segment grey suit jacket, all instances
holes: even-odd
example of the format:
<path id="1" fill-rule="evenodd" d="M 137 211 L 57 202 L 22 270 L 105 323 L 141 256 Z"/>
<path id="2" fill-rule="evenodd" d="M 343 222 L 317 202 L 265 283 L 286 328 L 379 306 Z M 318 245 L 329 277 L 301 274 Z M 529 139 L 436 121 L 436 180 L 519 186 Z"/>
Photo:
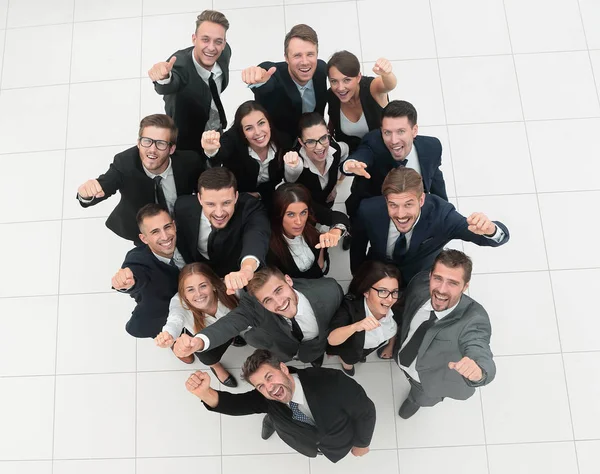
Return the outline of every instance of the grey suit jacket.
<path id="1" fill-rule="evenodd" d="M 429 397 L 446 397 L 462 400 L 467 399 L 475 393 L 474 387 L 486 385 L 495 378 L 496 368 L 490 347 L 491 327 L 488 315 L 483 307 L 467 295 L 463 294 L 460 301 L 454 310 L 428 330 L 418 351 L 416 366 L 423 389 Z M 429 272 L 425 271 L 416 275 L 411 281 L 406 291 L 406 302 L 400 332 L 394 348 L 394 360 L 399 364 L 399 351 L 408 334 L 411 322 L 420 307 L 429 300 Z M 465 356 L 472 358 L 485 372 L 483 380 L 475 383 L 463 377 L 454 370 L 448 368 L 448 362 L 457 362 Z"/>
<path id="2" fill-rule="evenodd" d="M 336 280 L 329 278 L 322 278 L 314 280 L 298 279 L 293 280 L 294 288 L 307 298 L 315 314 L 320 334 L 312 340 L 299 342 L 292 335 L 290 326 L 286 319 L 267 310 L 250 294 L 244 293 L 237 308 L 199 332 L 210 340 L 210 347 L 216 347 L 224 343 L 241 332 L 250 328 L 243 336 L 250 345 L 256 348 L 267 349 L 275 354 L 283 361 L 289 361 L 297 354 L 299 359 L 304 362 L 312 362 L 325 352 L 330 321 L 340 305 L 343 298 L 343 292 Z"/>

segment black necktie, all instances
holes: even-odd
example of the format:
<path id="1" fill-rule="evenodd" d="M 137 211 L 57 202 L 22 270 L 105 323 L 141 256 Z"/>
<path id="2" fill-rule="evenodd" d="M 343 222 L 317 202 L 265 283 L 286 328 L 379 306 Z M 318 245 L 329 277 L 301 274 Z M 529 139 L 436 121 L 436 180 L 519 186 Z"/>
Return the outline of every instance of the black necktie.
<path id="1" fill-rule="evenodd" d="M 169 265 L 171 266 L 177 269 L 178 269 L 178 268 L 175 262 L 174 261 L 173 257 L 171 260 L 170 258 Z"/>
<path id="2" fill-rule="evenodd" d="M 217 86 L 214 80 L 214 75 L 212 72 L 209 79 L 209 85 L 212 97 L 213 100 L 217 108 L 222 129 L 225 130 L 227 125 L 227 121 L 225 115 L 224 109 L 222 104 Z"/>
<path id="3" fill-rule="evenodd" d="M 405 160 L 401 160 L 397 161 L 398 165 L 404 167 L 405 167 L 408 161 L 408 159 L 403 159 Z"/>
<path id="4" fill-rule="evenodd" d="M 161 183 L 163 179 L 161 176 L 157 176 L 154 178 L 155 188 L 155 200 L 158 204 L 162 205 L 166 208 L 168 208 L 167 205 L 166 199 L 162 187 Z"/>
<path id="5" fill-rule="evenodd" d="M 405 234 L 400 234 L 395 243 L 392 257 L 394 262 L 399 263 L 402 257 L 406 254 L 408 249 Z"/>
<path id="6" fill-rule="evenodd" d="M 419 348 L 428 329 L 432 327 L 438 319 L 434 311 L 431 311 L 429 320 L 423 322 L 417 329 L 411 338 L 400 352 L 400 364 L 405 367 L 410 367 L 410 366 L 417 356 Z"/>
<path id="7" fill-rule="evenodd" d="M 304 336 L 302 331 L 298 323 L 295 318 L 294 316 L 293 318 L 291 318 L 292 331 L 292 335 L 300 342 L 303 340 Z"/>

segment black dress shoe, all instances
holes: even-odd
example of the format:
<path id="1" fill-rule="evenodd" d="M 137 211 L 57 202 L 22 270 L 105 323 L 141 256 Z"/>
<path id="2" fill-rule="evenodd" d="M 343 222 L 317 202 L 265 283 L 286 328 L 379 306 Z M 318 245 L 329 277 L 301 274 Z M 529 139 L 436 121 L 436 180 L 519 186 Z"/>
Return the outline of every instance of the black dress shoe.
<path id="1" fill-rule="evenodd" d="M 322 366 L 324 358 L 324 354 L 323 353 L 320 357 L 311 362 L 312 367 L 319 368 Z"/>
<path id="2" fill-rule="evenodd" d="M 353 377 L 355 374 L 355 368 L 353 365 L 351 369 L 346 369 L 342 364 L 342 369 L 345 374 L 351 377 Z"/>
<path id="3" fill-rule="evenodd" d="M 269 416 L 270 415 L 265 415 L 262 425 L 261 437 L 264 441 L 265 440 L 269 439 L 273 434 L 275 432 L 275 428 Z"/>
<path id="4" fill-rule="evenodd" d="M 342 249 L 345 251 L 349 250 L 351 245 L 352 240 L 352 236 L 350 235 L 346 235 L 348 236 L 344 237 L 342 245 Z"/>
<path id="5" fill-rule="evenodd" d="M 219 381 L 225 386 L 231 388 L 237 387 L 238 385 L 237 381 L 236 380 L 233 376 L 234 375 L 229 374 L 228 378 L 224 381 Z M 218 378 L 218 377 L 214 369 L 211 367 L 210 369 L 214 375 Z"/>
<path id="6" fill-rule="evenodd" d="M 247 342 L 240 336 L 236 336 L 233 340 L 232 345 L 235 347 L 243 347 L 247 345 Z"/>
<path id="7" fill-rule="evenodd" d="M 407 398 L 403 403 L 400 408 L 399 411 L 399 416 L 404 419 L 407 419 L 411 417 L 419 410 L 420 406 L 414 403 Z"/>

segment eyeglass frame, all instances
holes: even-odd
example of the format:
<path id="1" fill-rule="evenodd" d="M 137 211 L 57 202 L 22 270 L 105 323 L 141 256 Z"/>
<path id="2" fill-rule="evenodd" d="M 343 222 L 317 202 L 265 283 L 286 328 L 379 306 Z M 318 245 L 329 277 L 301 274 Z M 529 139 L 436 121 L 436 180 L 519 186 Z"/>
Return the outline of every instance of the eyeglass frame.
<path id="1" fill-rule="evenodd" d="M 170 148 L 173 144 L 172 142 L 163 140 L 157 140 L 147 137 L 146 137 L 140 136 L 142 137 L 138 137 L 138 142 L 141 146 L 145 148 L 149 148 L 153 145 L 155 145 L 156 149 L 160 151 L 164 151 Z M 161 143 L 165 143 L 166 147 L 162 150 L 158 145 L 159 141 Z M 142 144 L 142 140 L 150 140 L 150 144 L 146 145 Z"/>
<path id="2" fill-rule="evenodd" d="M 380 299 L 384 299 L 391 295 L 393 300 L 397 300 L 399 299 L 399 295 L 400 293 L 398 289 L 390 291 L 391 290 L 384 289 L 380 289 L 373 287 L 370 288 L 374 290 L 378 293 L 377 294 Z M 386 293 L 388 293 L 384 296 L 381 296 L 381 292 Z M 394 298 L 394 294 L 395 292 L 396 296 Z"/>
<path id="3" fill-rule="evenodd" d="M 310 149 L 313 150 L 316 148 L 317 144 L 319 144 L 323 147 L 325 147 L 329 145 L 331 141 L 331 135 L 328 133 L 324 135 L 315 140 L 316 139 L 308 139 L 306 140 L 302 139 L 302 142 L 305 147 Z M 310 141 L 315 141 L 314 145 L 309 145 L 307 142 Z M 324 139 L 326 139 L 326 143 L 325 144 L 320 141 Z"/>

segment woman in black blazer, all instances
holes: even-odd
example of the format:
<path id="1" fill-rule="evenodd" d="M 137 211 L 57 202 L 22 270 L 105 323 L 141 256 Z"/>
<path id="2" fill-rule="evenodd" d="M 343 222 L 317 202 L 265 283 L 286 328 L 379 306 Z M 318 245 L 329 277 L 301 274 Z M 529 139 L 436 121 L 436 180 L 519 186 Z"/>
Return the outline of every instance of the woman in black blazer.
<path id="1" fill-rule="evenodd" d="M 396 77 L 393 73 L 391 64 L 387 59 L 379 58 L 373 68 L 378 77 L 361 76 L 359 59 L 353 54 L 347 51 L 339 51 L 334 54 L 327 63 L 328 76 L 331 87 L 327 92 L 329 123 L 329 131 L 336 140 L 347 143 L 351 153 L 355 151 L 364 135 L 368 132 L 380 127 L 382 110 L 389 102 L 388 93 L 396 87 L 397 81 Z"/>
<path id="2" fill-rule="evenodd" d="M 236 178 L 239 192 L 248 192 L 263 200 L 266 207 L 270 209 L 272 201 L 272 195 L 276 186 L 283 180 L 283 164 L 282 157 L 284 153 L 292 148 L 292 138 L 274 129 L 264 108 L 257 101 L 246 101 L 238 107 L 232 127 L 221 135 L 215 131 L 205 131 L 202 136 L 202 147 L 210 165 L 214 167 L 222 165 L 232 171 Z"/>
<path id="3" fill-rule="evenodd" d="M 346 234 L 350 224 L 347 216 L 341 212 L 332 210 L 312 201 L 309 191 L 301 184 L 284 184 L 275 190 L 271 228 L 270 247 L 267 256 L 268 264 L 273 265 L 292 278 L 320 278 L 328 272 L 328 264 L 329 260 L 327 248 L 336 246 L 342 236 Z M 315 226 L 316 223 L 330 227 L 329 231 L 320 233 Z"/>
<path id="4" fill-rule="evenodd" d="M 342 368 L 347 375 L 353 376 L 355 372 L 354 365 L 360 361 L 364 361 L 369 354 L 377 349 L 378 358 L 385 359 L 391 358 L 398 328 L 395 320 L 393 307 L 399 298 L 400 274 L 397 268 L 393 265 L 377 261 L 367 261 L 362 265 L 354 276 L 349 286 L 348 292 L 340 307 L 334 316 L 330 324 L 327 353 L 331 355 L 338 355 L 342 363 Z"/>

